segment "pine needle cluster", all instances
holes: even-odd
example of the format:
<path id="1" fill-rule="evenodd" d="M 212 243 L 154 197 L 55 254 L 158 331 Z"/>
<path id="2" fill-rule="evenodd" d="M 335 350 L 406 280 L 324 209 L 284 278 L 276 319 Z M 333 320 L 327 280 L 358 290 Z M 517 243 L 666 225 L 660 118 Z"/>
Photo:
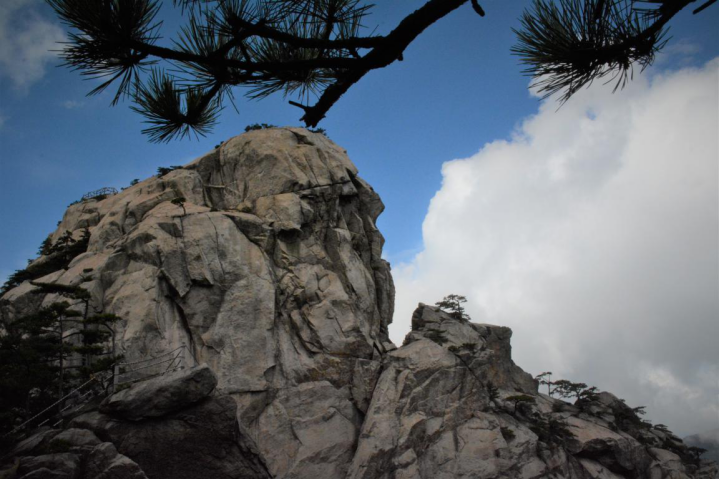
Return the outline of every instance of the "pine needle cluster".
<path id="1" fill-rule="evenodd" d="M 207 134 L 214 127 L 226 101 L 236 108 L 233 87 L 241 86 L 246 97 L 258 100 L 277 93 L 295 98 L 288 102 L 304 111 L 301 119 L 309 129 L 317 126 L 336 102 L 369 72 L 402 60 L 404 51 L 425 29 L 466 4 L 468 14 L 486 16 L 478 0 L 425 0 L 420 8 L 406 16 L 385 36 L 366 29 L 364 23 L 374 5 L 362 0 L 172 0 L 172 5 L 181 10 L 187 21 L 174 38 L 162 39 L 159 12 L 164 6 L 162 0 L 46 0 L 69 29 L 68 42 L 60 53 L 67 66 L 102 82 L 88 94 L 98 94 L 115 85 L 112 105 L 129 98 L 148 126 L 143 131 L 154 143 Z M 535 0 L 532 8 L 523 14 L 518 44 L 513 50 L 527 67 L 541 93 L 548 95 L 563 91 L 563 101 L 592 81 L 609 76 L 621 87 L 631 78 L 633 66 L 647 67 L 665 42 L 665 24 L 693 0 Z M 699 12 L 716 1 L 709 0 L 695 11 Z"/>
<path id="2" fill-rule="evenodd" d="M 230 87 L 244 85 L 248 97 L 258 100 L 274 93 L 297 94 L 302 100 L 319 94 L 346 72 L 350 60 L 358 60 L 358 50 L 374 46 L 373 36 L 359 38 L 363 18 L 373 6 L 357 0 L 173 0 L 174 6 L 181 8 L 188 19 L 169 48 L 161 45 L 160 29 L 162 22 L 157 19 L 162 3 L 157 0 L 46 0 L 70 29 L 69 40 L 61 54 L 66 64 L 89 78 L 99 78 L 104 81 L 88 94 L 93 95 L 103 92 L 113 83 L 117 88 L 111 104 L 128 98 L 134 102 L 132 109 L 143 115 L 148 126 L 143 132 L 156 142 L 207 134 L 215 125 L 225 99 L 234 100 Z"/>
<path id="3" fill-rule="evenodd" d="M 635 65 L 643 70 L 653 63 L 657 52 L 666 44 L 666 23 L 693 0 L 651 0 L 647 1 L 625 0 L 534 0 L 532 7 L 525 11 L 521 19 L 521 29 L 515 31 L 518 37 L 518 44 L 511 49 L 527 67 L 525 73 L 533 77 L 533 85 L 544 98 L 560 93 L 560 101 L 565 102 L 580 89 L 599 79 L 615 82 L 615 90 L 625 86 L 632 77 Z"/>

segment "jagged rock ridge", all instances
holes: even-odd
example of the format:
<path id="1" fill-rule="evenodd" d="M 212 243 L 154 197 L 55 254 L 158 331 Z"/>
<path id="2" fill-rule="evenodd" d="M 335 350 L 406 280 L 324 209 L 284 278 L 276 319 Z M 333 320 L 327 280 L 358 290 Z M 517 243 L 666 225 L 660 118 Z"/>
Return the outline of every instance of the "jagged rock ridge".
<path id="1" fill-rule="evenodd" d="M 154 405 L 145 416 L 138 397 L 149 397 L 141 389 L 126 391 L 71 421 L 75 429 L 91 431 L 152 478 L 199 477 L 203 470 L 214 477 L 333 478 L 541 478 L 660 478 L 711 477 L 712 469 L 700 470 L 663 447 L 675 439 L 647 432 L 644 438 L 617 425 L 616 416 L 623 406 L 612 395 L 602 394 L 602 401 L 579 408 L 538 394 L 536 382 L 512 362 L 509 328 L 463 322 L 421 304 L 413 318 L 413 331 L 399 350 L 388 340 L 387 329 L 393 314 L 394 291 L 388 263 L 381 258 L 383 239 L 374 223 L 384 207 L 376 193 L 358 175 L 346 152 L 323 136 L 303 129 L 287 128 L 251 132 L 229 140 L 210 153 L 177 170 L 144 181 L 108 198 L 72 204 L 52 238 L 56 241 L 67 229 L 79 237 L 86 228 L 91 233 L 87 252 L 76 257 L 66 268 L 37 280 L 82 286 L 92 293 L 92 309 L 124 318 L 117 327 L 118 349 L 129 360 L 159 355 L 187 345 L 187 364 L 206 363 L 214 375 L 182 410 Z M 34 287 L 27 281 L 3 295 L 10 303 L 6 320 L 29 312 L 56 299 L 31 293 Z M 505 398 L 523 393 L 537 398 L 531 410 L 517 413 Z M 570 435 L 553 432 L 550 419 L 564 423 Z M 42 457 L 42 449 L 24 448 L 25 458 Z M 43 431 L 49 439 L 61 431 Z M 76 455 L 84 465 L 87 455 Z"/>

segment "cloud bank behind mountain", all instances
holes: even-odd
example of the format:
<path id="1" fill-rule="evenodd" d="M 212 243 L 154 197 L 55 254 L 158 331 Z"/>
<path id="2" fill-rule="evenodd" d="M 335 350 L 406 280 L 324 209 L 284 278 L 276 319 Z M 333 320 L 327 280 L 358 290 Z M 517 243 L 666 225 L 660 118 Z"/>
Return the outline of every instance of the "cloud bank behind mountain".
<path id="1" fill-rule="evenodd" d="M 719 305 L 718 84 L 719 58 L 699 68 L 688 68 L 668 73 L 638 76 L 627 88 L 612 95 L 611 85 L 594 85 L 562 106 L 550 101 L 542 103 L 537 114 L 523 121 L 509 140 L 491 141 L 471 157 L 446 162 L 442 168 L 443 184 L 431 202 L 423 226 L 424 249 L 409 262 L 393 267 L 397 290 L 397 306 L 391 331 L 394 342 L 401 343 L 417 302 L 434 302 L 453 292 L 468 297 L 467 309 L 474 321 L 512 326 L 515 362 L 533 374 L 551 369 L 557 377 L 584 382 L 615 393 L 634 406 L 645 405 L 655 423 L 664 423 L 681 435 L 719 427 Z"/>

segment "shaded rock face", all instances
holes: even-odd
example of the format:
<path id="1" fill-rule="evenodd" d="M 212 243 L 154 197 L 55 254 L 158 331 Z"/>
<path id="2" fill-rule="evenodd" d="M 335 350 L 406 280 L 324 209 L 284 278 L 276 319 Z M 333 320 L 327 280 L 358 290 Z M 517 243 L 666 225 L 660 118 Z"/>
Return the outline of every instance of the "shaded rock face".
<path id="1" fill-rule="evenodd" d="M 121 419 L 96 411 L 83 414 L 73 420 L 70 426 L 93 431 L 100 438 L 113 444 L 119 452 L 135 461 L 150 479 L 193 479 L 207 477 L 222 479 L 267 479 L 271 477 L 263 461 L 253 443 L 239 431 L 237 420 L 237 404 L 230 396 L 221 395 L 206 399 L 181 411 L 142 421 Z"/>
<path id="2" fill-rule="evenodd" d="M 171 412 L 184 409 L 207 397 L 214 390 L 217 383 L 216 377 L 209 367 L 205 365 L 199 367 L 179 371 L 165 375 L 154 380 L 144 382 L 118 392 L 109 397 L 100 404 L 99 408 L 101 412 L 114 416 L 131 420 L 138 420 L 155 417 L 163 416 Z"/>
<path id="3" fill-rule="evenodd" d="M 117 349 L 130 362 L 186 350 L 185 364 L 207 364 L 133 385 L 72 419 L 67 430 L 42 430 L 15 447 L 15 463 L 0 465 L 0 473 L 14 468 L 17 477 L 260 478 L 304 479 L 547 478 L 712 479 L 717 467 L 689 460 L 686 446 L 669 432 L 641 425 L 629 407 L 608 392 L 573 405 L 538 393 L 536 381 L 511 361 L 510 328 L 461 321 L 435 308 L 420 304 L 412 318 L 412 330 L 399 350 L 388 340 L 387 329 L 393 314 L 394 291 L 388 263 L 381 259 L 383 239 L 374 223 L 384 207 L 376 193 L 360 177 L 344 151 L 321 135 L 297 128 L 259 130 L 231 139 L 212 152 L 164 176 L 151 178 L 101 201 L 92 200 L 70 206 L 53 239 L 69 230 L 79 237 L 85 228 L 91 232 L 88 251 L 39 281 L 82 286 L 91 292 L 93 311 L 118 314 Z M 10 321 L 58 298 L 31 294 L 34 287 L 27 282 L 7 292 L 3 320 Z M 71 445 L 70 450 L 54 451 L 52 444 Z M 518 408 L 517 396 L 531 398 Z M 183 206 L 171 201 L 183 197 Z"/>
<path id="4" fill-rule="evenodd" d="M 38 479 L 149 479 L 137 463 L 117 451 L 116 447 L 110 442 L 102 442 L 92 431 L 85 429 L 71 428 L 63 431 L 50 429 L 41 432 L 16 448 L 16 458 L 10 469 L 4 471 L 0 470 L 0 474 L 5 473 L 7 478 Z"/>

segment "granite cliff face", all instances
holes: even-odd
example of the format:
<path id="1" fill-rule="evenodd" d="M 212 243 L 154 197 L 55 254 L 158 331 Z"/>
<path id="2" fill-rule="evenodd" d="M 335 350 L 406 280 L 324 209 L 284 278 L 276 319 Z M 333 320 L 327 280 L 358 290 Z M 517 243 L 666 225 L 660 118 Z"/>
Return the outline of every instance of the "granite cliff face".
<path id="1" fill-rule="evenodd" d="M 68 431 L 42 430 L 15 451 L 15 477 L 44 477 L 33 464 L 63 463 L 68 474 L 45 477 L 392 478 L 711 478 L 716 470 L 687 463 L 679 440 L 661 431 L 632 429 L 619 419 L 628 407 L 605 392 L 595 402 L 575 406 L 538 394 L 536 382 L 512 362 L 509 328 L 463 322 L 431 307 L 420 305 L 413 318 L 413 330 L 399 350 L 388 340 L 387 329 L 393 314 L 394 290 L 388 263 L 381 258 L 383 239 L 374 223 L 384 207 L 377 194 L 358 175 L 346 152 L 323 136 L 303 129 L 287 128 L 251 132 L 229 140 L 210 153 L 163 176 L 151 178 L 110 197 L 71 205 L 51 239 L 56 240 L 67 230 L 79 237 L 86 228 L 91 233 L 87 250 L 64 268 L 36 281 L 81 286 L 91 292 L 93 311 L 117 314 L 123 319 L 116 327 L 118 351 L 129 361 L 158 356 L 184 345 L 187 364 L 206 364 L 185 373 L 140 383 L 70 417 L 70 452 L 59 458 L 42 446 Z M 57 299 L 32 293 L 35 287 L 27 281 L 4 294 L 6 322 Z M 518 409 L 511 397 L 523 394 L 534 398 L 534 404 Z M 112 460 L 125 465 L 127 475 L 111 475 Z M 101 470 L 89 464 L 104 457 Z M 78 437 L 91 437 L 86 445 Z"/>

